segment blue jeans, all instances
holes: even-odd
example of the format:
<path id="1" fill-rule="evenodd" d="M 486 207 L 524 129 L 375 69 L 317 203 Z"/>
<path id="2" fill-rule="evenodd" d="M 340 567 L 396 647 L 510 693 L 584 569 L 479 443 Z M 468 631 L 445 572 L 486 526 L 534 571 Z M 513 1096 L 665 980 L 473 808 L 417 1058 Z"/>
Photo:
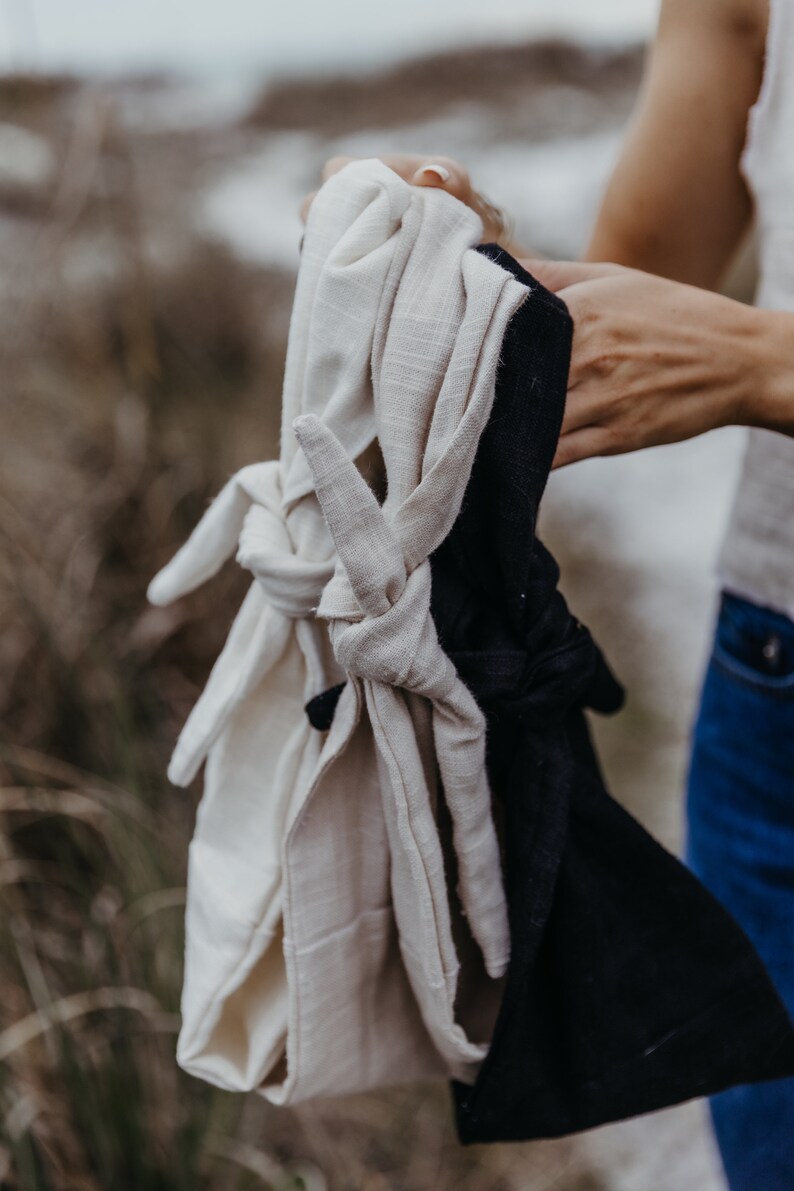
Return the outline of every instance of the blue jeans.
<path id="1" fill-rule="evenodd" d="M 712 656 L 706 674 L 694 736 L 689 778 L 687 859 L 692 869 L 742 926 L 755 945 L 790 1014 L 794 1015 L 794 623 L 784 616 L 725 593 L 722 600 Z M 713 1123 L 731 1191 L 794 1191 L 794 1078 L 767 1083 L 737 1087 L 714 1097 L 710 1103 Z"/>

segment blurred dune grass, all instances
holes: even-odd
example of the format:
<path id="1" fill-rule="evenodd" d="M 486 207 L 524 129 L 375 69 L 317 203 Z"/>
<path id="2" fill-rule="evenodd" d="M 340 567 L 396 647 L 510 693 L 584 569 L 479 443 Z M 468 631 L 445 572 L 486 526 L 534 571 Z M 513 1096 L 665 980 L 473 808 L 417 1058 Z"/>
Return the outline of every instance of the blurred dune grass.
<path id="1" fill-rule="evenodd" d="M 458 54 L 387 71 L 378 86 L 359 80 L 280 84 L 261 94 L 236 128 L 137 133 L 124 121 L 117 88 L 66 78 L 0 78 L 0 145 L 17 145 L 21 167 L 0 169 L 0 398 L 3 426 L 0 466 L 0 883 L 3 905 L 0 932 L 0 1188 L 4 1191 L 190 1191 L 257 1187 L 485 1191 L 607 1191 L 571 1142 L 462 1150 L 453 1135 L 446 1088 L 434 1085 L 277 1111 L 259 1098 L 226 1095 L 180 1073 L 173 1059 L 180 987 L 186 854 L 199 790 L 173 790 L 164 778 L 168 754 L 227 632 L 247 582 L 233 567 L 173 609 L 147 608 L 145 585 L 195 524 L 208 500 L 237 466 L 274 454 L 292 276 L 244 262 L 194 230 L 187 213 L 197 180 L 213 175 L 262 129 L 302 127 L 321 137 L 362 122 L 365 107 L 377 127 L 395 126 L 461 100 L 461 72 L 474 79 L 467 103 L 500 102 L 508 125 L 520 124 L 521 72 L 534 69 L 541 83 L 592 85 L 602 111 L 624 111 L 638 75 L 639 51 L 620 51 L 610 58 L 556 45 L 490 56 Z"/>
<path id="2" fill-rule="evenodd" d="M 278 391 L 282 354 L 256 334 L 256 302 L 286 299 L 283 282 L 250 283 L 243 272 L 210 248 L 156 278 L 141 246 L 136 192 L 125 141 L 107 118 L 89 154 L 74 154 L 82 129 L 71 130 L 41 221 L 29 205 L 12 284 L 2 295 L 4 440 L 0 497 L 3 733 L 0 787 L 3 993 L 0 1028 L 4 1186 L 26 1188 L 178 1188 L 262 1185 L 262 1168 L 234 1137 L 240 1105 L 177 1072 L 173 1056 L 180 987 L 185 854 L 194 800 L 167 788 L 162 770 L 181 710 L 191 702 L 218 646 L 242 585 L 234 573 L 220 579 L 209 601 L 201 595 L 172 614 L 147 611 L 144 590 L 152 571 L 190 527 L 228 468 L 220 426 L 253 396 L 247 385 Z M 58 139 L 63 99 L 75 87 L 30 81 L 5 86 L 0 103 Z M 72 283 L 67 253 L 87 230 L 104 238 L 118 263 L 110 276 L 88 287 Z M 298 1186 L 273 1162 L 268 1181 Z M 272 446 L 272 424 L 265 419 L 259 436 L 265 450 Z M 107 186 L 111 170 L 126 171 L 125 186 Z M 190 632 L 193 621 L 206 618 L 209 632 Z"/>
<path id="3" fill-rule="evenodd" d="M 639 80 L 643 50 L 634 45 L 598 49 L 565 41 L 543 41 L 457 49 L 403 61 L 373 74 L 316 79 L 279 79 L 265 89 L 248 113 L 246 124 L 261 130 L 289 130 L 311 128 L 328 136 L 360 129 L 390 129 L 425 121 L 431 113 L 434 119 L 463 105 L 500 114 L 504 128 L 535 139 L 545 134 L 554 138 L 564 130 L 568 135 L 602 124 L 611 112 L 623 110 Z M 589 104 L 567 112 L 559 101 L 567 87 L 587 93 Z M 544 101 L 549 91 L 558 98 L 557 110 Z M 541 107 L 546 111 L 546 121 L 538 121 Z"/>
<path id="4" fill-rule="evenodd" d="M 181 975 L 185 862 L 197 792 L 174 791 L 163 777 L 169 749 L 217 654 L 246 583 L 233 568 L 175 609 L 148 609 L 144 596 L 148 579 L 181 542 L 241 456 L 268 457 L 275 449 L 286 324 L 293 289 L 290 276 L 248 268 L 215 245 L 194 240 L 165 261 L 152 252 L 145 218 L 153 201 L 151 163 L 138 157 L 106 91 L 67 80 L 8 79 L 0 81 L 0 119 L 47 140 L 56 162 L 51 177 L 25 184 L 0 178 L 0 218 L 13 226 L 0 240 L 6 282 L 0 291 L 4 431 L 0 483 L 1 743 L 0 752 L 0 847 L 2 1002 L 0 1006 L 0 1186 L 23 1191 L 297 1187 L 476 1187 L 479 1162 L 456 1148 L 442 1087 L 280 1113 L 257 1099 L 228 1096 L 180 1073 L 173 1059 Z M 489 1188 L 509 1185 L 489 1175 Z M 180 153 L 177 139 L 163 152 Z"/>

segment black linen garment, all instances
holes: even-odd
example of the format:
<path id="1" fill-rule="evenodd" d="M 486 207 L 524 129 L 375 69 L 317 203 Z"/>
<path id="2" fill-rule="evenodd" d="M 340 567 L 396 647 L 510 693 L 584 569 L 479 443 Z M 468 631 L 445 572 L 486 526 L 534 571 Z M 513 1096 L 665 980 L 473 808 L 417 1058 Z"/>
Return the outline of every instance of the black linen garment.
<path id="1" fill-rule="evenodd" d="M 448 538 L 432 557 L 432 612 L 441 642 L 486 716 L 489 779 L 503 819 L 505 881 L 511 932 L 511 959 L 491 1045 L 474 1086 L 451 1083 L 458 1136 L 464 1144 L 560 1136 L 716 1092 L 734 1084 L 794 1074 L 794 1028 L 755 950 L 738 925 L 685 867 L 654 840 L 606 791 L 582 711 L 616 712 L 624 695 L 588 631 L 573 617 L 557 587 L 559 568 L 535 534 L 537 515 L 560 431 L 570 361 L 572 322 L 563 301 L 544 289 L 498 246 L 479 248 L 532 290 L 505 335 L 492 414 L 483 433 L 461 511 Z M 328 728 L 340 687 L 312 699 L 306 710 L 315 728 Z"/>
<path id="2" fill-rule="evenodd" d="M 512 942 L 510 967 L 491 1046 L 474 1087 L 452 1083 L 459 1139 L 467 1143 L 559 1136 L 715 1092 L 730 1086 L 794 1073 L 794 1028 L 750 940 L 698 880 L 610 797 L 603 783 L 582 710 L 617 711 L 623 696 L 588 631 L 571 615 L 557 587 L 559 567 L 535 535 L 538 510 L 558 439 L 566 394 L 573 324 L 562 301 L 546 291 L 500 248 L 486 245 L 482 250 L 533 290 L 513 318 L 504 342 L 491 418 L 481 439 L 464 504 L 451 533 L 433 557 L 433 617 L 442 642 L 487 717 L 489 770 L 493 791 L 503 804 L 506 885 Z"/>

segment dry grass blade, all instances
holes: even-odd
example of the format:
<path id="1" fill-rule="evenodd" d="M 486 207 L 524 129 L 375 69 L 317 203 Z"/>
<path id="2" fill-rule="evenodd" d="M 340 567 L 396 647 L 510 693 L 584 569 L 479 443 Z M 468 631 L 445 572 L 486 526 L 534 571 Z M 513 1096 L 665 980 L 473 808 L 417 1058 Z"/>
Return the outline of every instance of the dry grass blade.
<path id="1" fill-rule="evenodd" d="M 0 1185 L 10 1191 L 249 1191 L 254 1186 L 349 1191 L 541 1191 L 595 1191 L 563 1146 L 458 1148 L 443 1085 L 276 1110 L 260 1096 L 235 1097 L 183 1074 L 173 1056 L 184 948 L 181 908 L 196 796 L 166 783 L 167 755 L 223 643 L 246 583 L 233 567 L 168 613 L 146 609 L 146 583 L 194 527 L 208 499 L 239 466 L 277 454 L 280 390 L 294 279 L 285 269 L 245 259 L 196 219 L 205 201 L 260 153 L 283 144 L 288 174 L 310 174 L 325 152 L 351 151 L 323 140 L 324 135 L 361 127 L 401 130 L 407 120 L 448 113 L 454 129 L 459 104 L 477 105 L 476 120 L 465 119 L 467 144 L 477 145 L 480 127 L 514 140 L 586 134 L 628 111 L 640 53 L 543 46 L 473 49 L 386 69 L 379 77 L 273 81 L 247 120 L 220 128 L 173 125 L 173 80 L 109 80 L 93 89 L 77 80 L 0 79 L 0 122 L 29 130 L 53 165 L 46 181 L 15 196 L 0 182 L 0 314 L 4 450 L 0 480 L 0 676 L 0 889 L 7 913 L 0 916 L 2 1106 L 0 1110 Z M 259 212 L 270 220 L 265 186 Z"/>
<path id="2" fill-rule="evenodd" d="M 141 897 L 126 906 L 124 913 L 127 925 L 126 941 L 129 941 L 129 937 L 138 926 L 149 917 L 164 910 L 184 907 L 186 899 L 186 890 L 184 886 L 157 890 Z"/>
<path id="3" fill-rule="evenodd" d="M 123 790 L 112 783 L 98 779 L 96 775 L 88 772 L 75 765 L 28 747 L 13 743 L 3 743 L 0 747 L 0 757 L 5 763 L 26 771 L 33 775 L 70 786 L 78 786 L 88 782 L 95 787 L 101 787 L 109 793 L 125 794 Z"/>
<path id="4" fill-rule="evenodd" d="M 38 1108 L 35 1098 L 30 1095 L 23 1095 L 18 1098 L 5 1118 L 4 1123 L 6 1132 L 9 1138 L 17 1140 L 28 1131 L 38 1115 Z"/>
<path id="5" fill-rule="evenodd" d="M 146 1017 L 154 1030 L 174 1033 L 179 1028 L 179 1017 L 165 1013 L 152 995 L 140 989 L 123 987 L 108 987 L 78 993 L 61 999 L 44 1009 L 35 1012 L 15 1023 L 0 1034 L 0 1062 L 6 1061 L 12 1054 L 55 1027 L 69 1023 L 95 1012 L 120 1009 L 134 1011 Z"/>
<path id="6" fill-rule="evenodd" d="M 91 820 L 106 812 L 106 808 L 95 799 L 81 792 L 64 790 L 55 791 L 44 788 L 18 787 L 0 788 L 0 813 L 27 812 L 46 815 L 63 815 L 82 820 Z"/>
<path id="7" fill-rule="evenodd" d="M 81 819 L 89 819 L 99 814 L 120 813 L 135 820 L 140 826 L 150 830 L 156 830 L 156 819 L 138 800 L 122 791 L 110 793 L 101 787 L 91 786 L 76 790 L 29 786 L 0 786 L 0 813 L 26 811 L 42 814 L 62 814 Z"/>
<path id="8" fill-rule="evenodd" d="M 212 1156 L 232 1162 L 260 1178 L 276 1191 L 297 1191 L 301 1183 L 303 1191 L 327 1191 L 327 1182 L 319 1169 L 307 1163 L 291 1164 L 289 1168 L 282 1166 L 267 1154 L 251 1145 L 227 1137 L 213 1136 L 207 1142 L 207 1151 Z"/>
<path id="9" fill-rule="evenodd" d="M 50 885 L 57 886 L 61 875 L 55 866 L 48 866 L 23 859 L 11 858 L 0 860 L 0 888 L 25 883 L 35 882 Z"/>

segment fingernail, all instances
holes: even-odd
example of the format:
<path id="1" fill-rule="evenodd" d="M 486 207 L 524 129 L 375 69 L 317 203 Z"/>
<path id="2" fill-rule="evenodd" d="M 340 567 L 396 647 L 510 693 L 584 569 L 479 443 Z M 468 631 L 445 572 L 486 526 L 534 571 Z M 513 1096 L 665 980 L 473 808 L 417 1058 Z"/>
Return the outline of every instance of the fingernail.
<path id="1" fill-rule="evenodd" d="M 442 183 L 446 183 L 450 177 L 450 171 L 442 165 L 435 163 L 430 163 L 418 170 L 414 176 L 415 181 L 427 175 L 435 175 Z"/>

